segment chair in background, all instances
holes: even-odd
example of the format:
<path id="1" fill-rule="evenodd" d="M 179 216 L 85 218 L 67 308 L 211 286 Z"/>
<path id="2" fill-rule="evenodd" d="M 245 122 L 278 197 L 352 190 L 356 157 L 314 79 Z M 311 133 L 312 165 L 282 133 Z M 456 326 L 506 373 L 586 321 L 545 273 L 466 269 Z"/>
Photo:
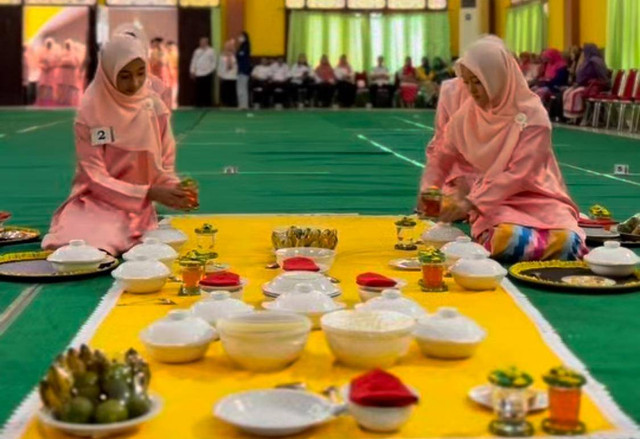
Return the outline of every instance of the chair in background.
<path id="1" fill-rule="evenodd" d="M 614 76 L 613 85 L 609 92 L 600 93 L 594 97 L 588 99 L 588 103 L 593 107 L 592 122 L 592 127 L 597 128 L 599 121 L 602 105 L 617 97 L 621 90 L 623 82 L 626 76 L 624 70 L 618 70 Z"/>

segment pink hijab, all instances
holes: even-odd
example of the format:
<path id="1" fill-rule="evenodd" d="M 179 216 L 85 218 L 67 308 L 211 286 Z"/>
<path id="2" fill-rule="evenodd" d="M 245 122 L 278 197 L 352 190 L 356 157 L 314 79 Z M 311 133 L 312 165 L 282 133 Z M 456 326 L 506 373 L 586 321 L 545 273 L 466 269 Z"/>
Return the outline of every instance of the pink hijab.
<path id="1" fill-rule="evenodd" d="M 556 75 L 559 70 L 567 66 L 567 64 L 564 58 L 560 52 L 556 49 L 550 48 L 542 52 L 541 56 L 546 59 L 544 75 L 544 80 L 552 80 Z"/>
<path id="2" fill-rule="evenodd" d="M 477 77 L 489 95 L 490 101 L 489 108 L 483 109 L 472 99 L 467 99 L 451 119 L 446 131 L 445 140 L 454 144 L 467 161 L 485 176 L 491 177 L 504 172 L 517 145 L 522 131 L 527 126 L 542 126 L 550 129 L 551 125 L 546 111 L 537 95 L 531 92 L 517 62 L 500 39 L 494 36 L 489 36 L 481 39 L 472 44 L 459 61 Z"/>
<path id="3" fill-rule="evenodd" d="M 96 76 L 87 89 L 79 107 L 76 122 L 92 128 L 105 127 L 113 129 L 114 141 L 110 145 L 129 151 L 155 151 L 162 142 L 157 119 L 162 115 L 169 115 L 168 110 L 157 95 L 148 87 L 143 86 L 132 96 L 126 95 L 117 90 L 115 85 L 117 76 L 121 69 L 133 60 L 140 58 L 148 64 L 144 44 L 136 38 L 125 35 L 116 35 L 101 49 L 99 64 Z"/>

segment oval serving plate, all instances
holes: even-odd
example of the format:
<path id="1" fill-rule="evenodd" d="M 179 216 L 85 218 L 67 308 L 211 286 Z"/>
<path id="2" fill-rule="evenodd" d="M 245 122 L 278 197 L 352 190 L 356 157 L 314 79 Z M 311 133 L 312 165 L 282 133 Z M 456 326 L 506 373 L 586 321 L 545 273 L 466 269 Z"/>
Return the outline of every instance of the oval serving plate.
<path id="1" fill-rule="evenodd" d="M 26 252 L 10 253 L 0 256 L 0 279 L 28 282 L 32 281 L 45 282 L 68 281 L 66 280 L 87 278 L 102 275 L 108 273 L 118 266 L 119 262 L 114 256 L 107 255 L 101 265 L 96 269 L 91 271 L 59 272 L 45 259 L 52 253 L 49 251 L 40 251 L 36 252 Z"/>

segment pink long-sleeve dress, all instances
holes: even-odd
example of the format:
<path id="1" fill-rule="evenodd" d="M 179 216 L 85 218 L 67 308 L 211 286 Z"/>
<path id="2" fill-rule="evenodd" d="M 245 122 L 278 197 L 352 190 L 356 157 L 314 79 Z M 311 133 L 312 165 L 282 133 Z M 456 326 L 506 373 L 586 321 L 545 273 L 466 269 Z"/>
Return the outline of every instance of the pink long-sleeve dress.
<path id="1" fill-rule="evenodd" d="M 172 185 L 180 182 L 175 173 L 175 144 L 166 114 L 157 117 L 157 127 L 161 137 L 160 148 L 153 150 L 129 151 L 106 145 L 92 146 L 90 128 L 79 123 L 75 125 L 77 168 L 70 195 L 63 205 L 55 212 L 49 233 L 45 236 L 42 246 L 46 249 L 54 249 L 66 244 L 73 239 L 84 239 L 87 243 L 115 255 L 121 254 L 137 243 L 144 232 L 158 226 L 155 208 L 146 196 L 151 185 Z"/>

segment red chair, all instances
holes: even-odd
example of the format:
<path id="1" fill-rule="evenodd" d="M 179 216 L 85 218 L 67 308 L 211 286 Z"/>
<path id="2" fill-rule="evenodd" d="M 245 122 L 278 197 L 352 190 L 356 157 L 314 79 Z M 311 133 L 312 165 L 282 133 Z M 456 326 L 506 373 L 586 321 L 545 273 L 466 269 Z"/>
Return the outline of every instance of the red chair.
<path id="1" fill-rule="evenodd" d="M 638 116 L 636 113 L 637 110 L 640 109 L 640 76 L 639 74 L 636 84 L 635 91 L 633 95 L 631 104 L 632 110 L 631 120 L 630 127 L 630 132 L 637 131 L 638 127 Z"/>
<path id="2" fill-rule="evenodd" d="M 593 97 L 588 99 L 588 103 L 592 104 L 594 108 L 593 111 L 592 123 L 592 127 L 596 128 L 598 124 L 602 104 L 608 102 L 618 96 L 622 87 L 623 82 L 625 77 L 625 72 L 622 70 L 618 70 L 614 76 L 613 86 L 609 92 L 604 92 L 597 95 Z"/>
<path id="3" fill-rule="evenodd" d="M 631 69 L 626 76 L 623 87 L 622 86 L 618 97 L 606 101 L 607 107 L 606 127 L 608 130 L 611 117 L 614 107 L 619 106 L 618 119 L 618 130 L 622 130 L 622 125 L 624 121 L 624 116 L 626 112 L 626 108 L 632 100 L 636 88 L 637 70 L 635 69 Z"/>

